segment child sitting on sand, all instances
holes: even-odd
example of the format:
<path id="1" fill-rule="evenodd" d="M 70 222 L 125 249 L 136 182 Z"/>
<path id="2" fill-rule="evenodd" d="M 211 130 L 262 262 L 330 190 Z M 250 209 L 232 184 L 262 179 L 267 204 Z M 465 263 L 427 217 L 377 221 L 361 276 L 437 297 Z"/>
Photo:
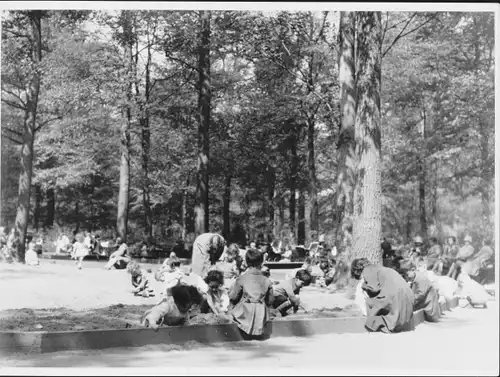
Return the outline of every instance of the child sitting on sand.
<path id="1" fill-rule="evenodd" d="M 39 265 L 39 260 L 38 255 L 35 249 L 35 242 L 29 242 L 28 247 L 28 248 L 25 253 L 25 264 L 28 265 L 35 266 Z"/>
<path id="2" fill-rule="evenodd" d="M 156 330 L 163 324 L 170 326 L 176 326 L 184 324 L 188 317 L 189 311 L 193 305 L 200 305 L 202 300 L 202 296 L 194 286 L 178 285 L 171 289 L 171 296 L 165 297 L 156 305 L 144 313 L 141 319 L 141 323 L 143 326 L 152 328 Z"/>
<path id="3" fill-rule="evenodd" d="M 229 303 L 229 297 L 227 291 L 224 287 L 224 278 L 223 273 L 217 270 L 209 271 L 205 281 L 208 286 L 208 290 L 203 301 L 201 305 L 201 313 L 209 313 L 211 312 L 217 315 L 224 314 L 228 311 Z"/>
<path id="4" fill-rule="evenodd" d="M 155 293 L 150 281 L 149 273 L 141 268 L 139 264 L 135 262 L 130 262 L 127 267 L 127 271 L 131 274 L 131 281 L 134 288 L 132 292 L 137 296 L 140 295 L 144 297 L 154 297 Z"/>
<path id="5" fill-rule="evenodd" d="M 169 290 L 174 286 L 179 284 L 179 281 L 183 275 L 180 269 L 181 262 L 179 258 L 173 257 L 168 259 L 168 263 L 166 266 L 162 266 L 159 270 L 156 275 L 156 280 L 164 282 L 164 287 L 162 295 L 169 295 Z"/>
<path id="6" fill-rule="evenodd" d="M 273 301 L 273 293 L 271 281 L 263 275 L 261 269 L 263 261 L 263 254 L 259 251 L 250 248 L 246 253 L 245 257 L 248 268 L 246 272 L 237 278 L 229 294 L 230 301 L 235 305 L 229 312 L 232 318 L 243 333 L 249 336 L 255 337 L 260 337 L 264 335 L 266 323 L 270 320 L 268 306 L 271 306 Z"/>
<path id="7" fill-rule="evenodd" d="M 291 308 L 293 312 L 297 312 L 300 305 L 300 299 L 298 295 L 302 287 L 308 286 L 311 284 L 312 278 L 311 274 L 305 270 L 300 270 L 293 279 L 289 279 L 279 283 L 273 287 L 273 291 L 274 299 L 273 308 L 280 312 L 281 316 L 286 316 Z"/>
<path id="8" fill-rule="evenodd" d="M 225 253 L 224 258 L 220 261 L 216 263 L 216 269 L 222 273 L 224 278 L 224 286 L 229 289 L 230 289 L 236 278 L 240 275 L 240 271 L 238 267 L 236 259 L 239 255 L 239 248 L 237 244 L 231 244 L 227 249 Z"/>

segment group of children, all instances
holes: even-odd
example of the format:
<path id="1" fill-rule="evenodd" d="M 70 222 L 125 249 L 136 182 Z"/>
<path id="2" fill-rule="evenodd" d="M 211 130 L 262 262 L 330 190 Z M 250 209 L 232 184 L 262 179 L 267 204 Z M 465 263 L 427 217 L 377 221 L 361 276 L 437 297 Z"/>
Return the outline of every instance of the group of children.
<path id="1" fill-rule="evenodd" d="M 246 249 L 244 261 L 240 260 L 240 249 L 235 243 L 227 247 L 220 260 L 211 267 L 203 277 L 194 272 L 190 266 L 181 265 L 181 262 L 173 252 L 155 274 L 142 268 L 135 262 L 129 263 L 127 270 L 131 275 L 134 294 L 150 297 L 156 294 L 153 288 L 153 278 L 162 284 L 159 300 L 155 306 L 146 312 L 142 319 L 143 325 L 157 329 L 163 323 L 181 323 L 185 321 L 191 308 L 197 305 L 201 313 L 211 313 L 228 319 L 237 324 L 244 335 L 257 338 L 266 336 L 266 323 L 277 316 L 285 316 L 297 311 L 301 307 L 299 295 L 300 289 L 311 284 L 312 280 L 311 273 L 306 269 L 300 269 L 293 276 L 289 276 L 283 281 L 275 281 L 271 279 L 269 269 L 263 266 L 264 256 L 261 251 L 253 248 Z"/>

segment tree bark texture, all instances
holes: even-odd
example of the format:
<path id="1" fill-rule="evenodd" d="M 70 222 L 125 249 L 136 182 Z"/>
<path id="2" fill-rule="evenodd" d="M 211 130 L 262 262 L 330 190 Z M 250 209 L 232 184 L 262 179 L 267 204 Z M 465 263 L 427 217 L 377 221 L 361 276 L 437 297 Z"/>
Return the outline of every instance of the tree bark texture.
<path id="1" fill-rule="evenodd" d="M 232 177 L 228 172 L 225 177 L 224 193 L 223 198 L 223 238 L 228 239 L 230 235 L 230 211 L 231 189 L 231 183 Z"/>
<path id="2" fill-rule="evenodd" d="M 199 116 L 198 135 L 198 155 L 197 178 L 196 192 L 195 215 L 195 233 L 198 235 L 209 231 L 209 148 L 209 130 L 211 113 L 210 111 L 211 93 L 210 70 L 210 30 L 211 11 L 200 11 L 200 35 L 199 58 L 199 83 L 198 118 Z"/>
<path id="3" fill-rule="evenodd" d="M 352 217 L 352 206 L 356 164 L 355 149 L 355 129 L 356 107 L 357 98 L 355 80 L 356 75 L 355 58 L 355 41 L 356 31 L 355 26 L 356 12 L 341 12 L 340 17 L 339 43 L 340 49 L 338 67 L 339 65 L 340 103 L 340 128 L 339 137 L 337 145 L 338 155 L 338 169 L 334 202 L 334 236 L 337 241 L 342 238 L 342 234 L 341 230 L 344 218 Z"/>
<path id="4" fill-rule="evenodd" d="M 42 15 L 41 11 L 30 11 L 28 15 L 30 24 L 30 34 L 32 46 L 31 63 L 32 69 L 26 89 L 26 107 L 23 124 L 23 133 L 21 155 L 21 170 L 19 178 L 18 201 L 15 223 L 15 227 L 19 235 L 19 242 L 16 255 L 12 256 L 19 262 L 24 263 L 26 235 L 29 221 L 30 199 L 30 195 L 33 169 L 34 147 L 34 141 L 36 125 L 38 100 L 40 90 L 41 74 L 39 70 L 42 57 L 42 47 L 41 24 Z"/>
<path id="5" fill-rule="evenodd" d="M 381 12 L 358 12 L 356 23 L 357 28 L 356 69 L 356 82 L 357 102 L 355 123 L 356 153 L 358 160 L 356 185 L 354 192 L 353 252 L 353 258 L 366 257 L 373 263 L 381 263 L 381 158 L 381 124 L 380 101 L 381 79 L 381 51 L 382 43 Z"/>
<path id="6" fill-rule="evenodd" d="M 45 225 L 47 227 L 52 227 L 54 223 L 55 219 L 55 211 L 56 203 L 55 194 L 55 190 L 54 188 L 50 188 L 46 190 L 47 208 L 47 215 Z"/>

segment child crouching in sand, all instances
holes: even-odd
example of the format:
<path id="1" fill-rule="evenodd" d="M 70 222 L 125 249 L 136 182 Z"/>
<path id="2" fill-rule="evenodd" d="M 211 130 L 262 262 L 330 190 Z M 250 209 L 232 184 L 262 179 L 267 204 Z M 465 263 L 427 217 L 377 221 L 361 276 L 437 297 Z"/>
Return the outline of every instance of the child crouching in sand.
<path id="1" fill-rule="evenodd" d="M 152 328 L 156 331 L 161 325 L 174 326 L 183 325 L 188 318 L 189 311 L 193 305 L 200 305 L 202 300 L 202 296 L 199 292 L 196 287 L 183 285 L 177 285 L 171 289 L 171 296 L 164 297 L 158 304 L 144 313 L 141 319 L 141 323 L 143 326 Z"/>
<path id="2" fill-rule="evenodd" d="M 134 288 L 132 292 L 137 296 L 141 295 L 146 298 L 155 296 L 154 288 L 151 285 L 149 273 L 141 268 L 139 264 L 135 262 L 130 262 L 127 267 L 127 271 L 131 274 L 131 281 Z"/>
<path id="3" fill-rule="evenodd" d="M 229 312 L 232 318 L 243 333 L 251 337 L 262 338 L 265 334 L 265 325 L 270 319 L 268 307 L 272 305 L 274 299 L 271 280 L 262 274 L 263 255 L 259 250 L 249 249 L 246 253 L 245 257 L 248 268 L 246 272 L 237 278 L 229 294 L 230 301 L 235 305 Z"/>
<path id="4" fill-rule="evenodd" d="M 292 308 L 296 313 L 300 305 L 300 299 L 298 295 L 302 287 L 308 286 L 311 284 L 312 278 L 311 274 L 306 270 L 299 270 L 294 278 L 286 280 L 274 286 L 273 290 L 274 296 L 274 300 L 273 307 L 283 316 L 287 315 Z"/>
<path id="5" fill-rule="evenodd" d="M 208 287 L 208 290 L 202 303 L 200 309 L 201 313 L 213 313 L 217 315 L 222 315 L 227 313 L 229 305 L 229 297 L 227 291 L 224 286 L 224 278 L 223 273 L 217 270 L 210 270 L 205 280 Z"/>
<path id="6" fill-rule="evenodd" d="M 38 255 L 35 249 L 35 243 L 33 242 L 29 242 L 28 246 L 28 250 L 26 250 L 25 257 L 25 264 L 27 265 L 34 266 L 38 266 L 39 264 L 39 260 Z"/>

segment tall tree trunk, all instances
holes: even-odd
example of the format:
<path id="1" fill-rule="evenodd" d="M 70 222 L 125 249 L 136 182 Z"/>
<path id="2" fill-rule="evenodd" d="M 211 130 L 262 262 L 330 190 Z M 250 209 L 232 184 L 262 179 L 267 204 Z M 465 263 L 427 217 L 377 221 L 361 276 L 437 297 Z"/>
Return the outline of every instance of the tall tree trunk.
<path id="1" fill-rule="evenodd" d="M 134 69 L 136 77 L 135 83 L 137 99 L 139 106 L 140 116 L 139 123 L 141 127 L 142 168 L 142 174 L 143 178 L 142 182 L 142 196 L 144 212 L 144 219 L 145 231 L 149 238 L 152 236 L 152 214 L 150 200 L 149 162 L 150 156 L 150 123 L 149 110 L 148 108 L 150 100 L 150 84 L 151 46 L 148 33 L 147 59 L 145 67 L 145 77 L 144 98 L 140 99 L 139 80 L 137 76 L 137 61 L 139 54 L 139 49 L 138 42 L 136 42 L 136 60 L 134 65 Z"/>
<path id="2" fill-rule="evenodd" d="M 339 64 L 340 104 L 340 128 L 339 137 L 337 145 L 338 155 L 338 169 L 334 202 L 334 221 L 333 223 L 335 240 L 339 241 L 342 237 L 342 232 L 340 232 L 344 218 L 351 217 L 352 213 L 353 192 L 355 173 L 355 128 L 356 106 L 357 98 L 355 80 L 355 39 L 356 31 L 355 26 L 356 12 L 341 12 L 340 17 L 339 43 L 340 49 L 338 66 Z"/>
<path id="3" fill-rule="evenodd" d="M 268 214 L 269 218 L 268 221 L 270 227 L 271 225 L 273 229 L 270 230 L 270 233 L 274 234 L 274 223 L 275 205 L 274 201 L 275 183 L 276 177 L 275 170 L 272 166 L 268 166 L 268 181 L 267 179 L 268 186 L 268 193 L 267 197 L 268 205 Z"/>
<path id="4" fill-rule="evenodd" d="M 23 138 L 21 153 L 21 170 L 19 178 L 18 200 L 16 217 L 15 222 L 15 227 L 19 235 L 19 242 L 16 255 L 12 256 L 19 262 L 24 263 L 26 235 L 29 221 L 30 199 L 30 195 L 33 169 L 34 141 L 36 124 L 38 100 L 41 80 L 39 68 L 42 58 L 42 46 L 41 27 L 42 11 L 30 11 L 28 15 L 30 26 L 30 37 L 32 45 L 31 65 L 32 71 L 25 91 L 26 97 L 25 101 L 26 107 L 23 124 Z"/>
<path id="5" fill-rule="evenodd" d="M 421 150 L 417 160 L 418 166 L 419 195 L 419 206 L 420 224 L 420 228 L 421 236 L 425 238 L 427 237 L 428 229 L 426 207 L 426 140 L 426 122 L 426 111 L 423 107 L 423 123 L 422 128 L 423 147 Z"/>
<path id="6" fill-rule="evenodd" d="M 356 154 L 358 158 L 357 176 L 354 197 L 353 248 L 353 257 L 365 257 L 374 263 L 381 263 L 381 177 L 381 125 L 380 102 L 381 80 L 381 51 L 382 43 L 381 12 L 357 12 L 356 90 L 358 99 L 356 111 L 355 127 L 356 143 Z"/>
<path id="7" fill-rule="evenodd" d="M 81 217 L 79 208 L 79 204 L 78 199 L 75 203 L 75 212 L 74 216 L 76 220 L 75 234 L 77 234 L 79 232 L 81 223 Z"/>
<path id="8" fill-rule="evenodd" d="M 35 205 L 34 212 L 33 225 L 36 231 L 38 231 L 41 214 L 42 191 L 40 184 L 36 184 L 35 187 Z"/>
<path id="9" fill-rule="evenodd" d="M 292 129 L 290 139 L 291 165 L 290 188 L 289 210 L 290 222 L 290 230 L 293 235 L 293 239 L 297 239 L 297 232 L 296 209 L 297 208 L 296 201 L 297 186 L 298 168 L 298 163 L 297 144 L 298 140 L 297 133 L 297 125 L 292 122 Z"/>
<path id="10" fill-rule="evenodd" d="M 127 103 L 125 111 L 125 119 L 121 128 L 120 149 L 121 156 L 120 159 L 120 171 L 118 199 L 117 218 L 117 233 L 126 243 L 127 235 L 129 204 L 130 174 L 130 132 L 132 120 L 132 110 L 130 106 L 132 99 L 132 83 L 130 79 L 126 86 L 126 93 Z M 124 43 L 125 57 L 128 61 L 128 71 L 130 76 L 134 71 L 133 46 L 133 41 L 129 40 Z M 127 19 L 122 26 L 124 34 L 132 35 L 132 29 L 131 20 Z"/>
<path id="11" fill-rule="evenodd" d="M 299 245 L 304 245 L 306 236 L 306 230 L 305 207 L 305 197 L 304 193 L 301 189 L 299 192 L 298 209 L 298 224 L 297 241 Z"/>
<path id="12" fill-rule="evenodd" d="M 199 86 L 198 115 L 199 119 L 198 134 L 198 155 L 197 178 L 196 194 L 195 213 L 195 233 L 200 234 L 209 231 L 209 137 L 211 91 L 210 72 L 210 30 L 211 11 L 200 11 L 200 29 L 199 68 Z"/>
<path id="13" fill-rule="evenodd" d="M 494 164 L 490 158 L 489 147 L 489 136 L 487 132 L 489 127 L 493 128 L 492 125 L 486 124 L 480 115 L 479 118 L 480 141 L 481 169 L 481 185 L 480 191 L 482 207 L 482 223 L 485 235 L 494 233 L 492 224 L 490 190 L 493 185 L 492 184 L 494 176 Z"/>
<path id="14" fill-rule="evenodd" d="M 228 239 L 230 232 L 230 210 L 231 188 L 231 182 L 232 178 L 230 173 L 227 173 L 225 177 L 225 182 L 223 200 L 223 238 Z"/>
<path id="15" fill-rule="evenodd" d="M 315 124 L 314 119 L 309 119 L 307 123 L 308 135 L 307 143 L 308 147 L 308 159 L 307 161 L 308 165 L 309 191 L 310 213 L 310 228 L 311 232 L 319 232 L 319 216 L 318 193 L 316 172 L 315 161 L 314 136 L 314 132 Z"/>
<path id="16" fill-rule="evenodd" d="M 47 201 L 47 215 L 45 225 L 47 227 L 51 227 L 54 225 L 55 215 L 55 207 L 56 203 L 55 196 L 55 189 L 53 188 L 49 188 L 46 193 Z"/>

